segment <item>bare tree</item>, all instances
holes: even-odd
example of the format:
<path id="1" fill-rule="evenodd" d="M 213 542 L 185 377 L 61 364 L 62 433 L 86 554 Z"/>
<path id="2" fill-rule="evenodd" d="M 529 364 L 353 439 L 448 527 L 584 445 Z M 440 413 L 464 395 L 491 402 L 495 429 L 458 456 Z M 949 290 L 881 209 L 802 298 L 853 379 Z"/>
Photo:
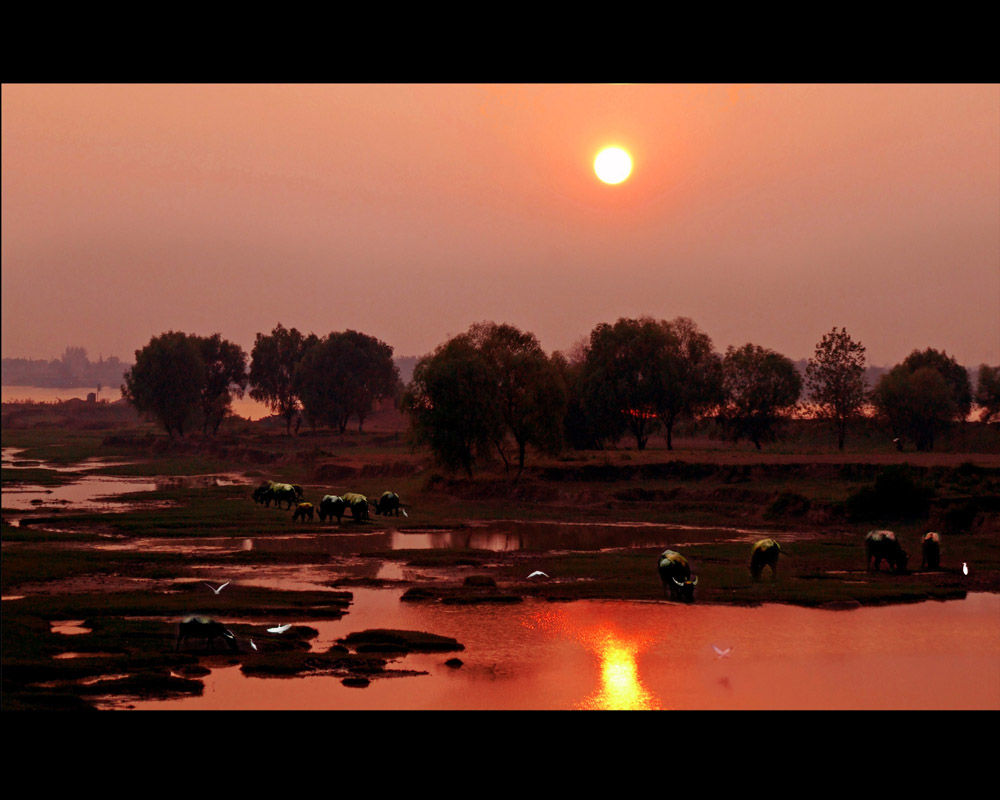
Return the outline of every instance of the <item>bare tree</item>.
<path id="1" fill-rule="evenodd" d="M 831 421 L 837 433 L 838 449 L 843 452 L 848 422 L 858 416 L 866 397 L 865 366 L 865 347 L 859 342 L 854 342 L 844 329 L 833 328 L 816 346 L 814 358 L 810 359 L 806 368 L 806 381 L 811 401 L 815 403 L 820 417 Z"/>

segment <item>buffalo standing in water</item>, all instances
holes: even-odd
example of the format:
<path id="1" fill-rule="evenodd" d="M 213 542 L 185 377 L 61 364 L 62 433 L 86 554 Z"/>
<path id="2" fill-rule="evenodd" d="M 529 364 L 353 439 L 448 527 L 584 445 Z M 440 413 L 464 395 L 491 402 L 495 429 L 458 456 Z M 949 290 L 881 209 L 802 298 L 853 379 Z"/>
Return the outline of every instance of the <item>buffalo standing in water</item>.
<path id="1" fill-rule="evenodd" d="M 756 582 L 760 580 L 765 566 L 770 567 L 772 575 L 772 582 L 777 580 L 777 566 L 781 548 L 778 542 L 770 538 L 757 541 L 752 547 L 750 561 L 750 568 L 752 580 Z"/>
<path id="2" fill-rule="evenodd" d="M 909 556 L 902 548 L 893 531 L 883 530 L 873 530 L 868 533 L 865 540 L 866 548 L 866 567 L 869 571 L 874 567 L 875 571 L 879 571 L 879 566 L 882 560 L 886 561 L 893 572 L 902 572 L 906 570 Z"/>
<path id="3" fill-rule="evenodd" d="M 694 588 L 699 580 L 695 577 L 692 581 L 690 567 L 687 561 L 680 553 L 667 549 L 658 558 L 658 572 L 665 591 L 669 591 L 671 599 L 689 602 L 693 601 Z"/>
<path id="4" fill-rule="evenodd" d="M 179 633 L 175 650 L 179 650 L 181 643 L 191 638 L 205 639 L 210 649 L 214 650 L 214 640 L 219 637 L 223 637 L 231 650 L 238 651 L 235 635 L 221 623 L 207 617 L 195 616 L 188 616 L 179 624 Z"/>
<path id="5" fill-rule="evenodd" d="M 921 569 L 927 568 L 933 570 L 938 570 L 940 567 L 940 535 L 936 532 L 927 532 L 923 538 L 921 543 L 922 547 L 922 556 Z"/>

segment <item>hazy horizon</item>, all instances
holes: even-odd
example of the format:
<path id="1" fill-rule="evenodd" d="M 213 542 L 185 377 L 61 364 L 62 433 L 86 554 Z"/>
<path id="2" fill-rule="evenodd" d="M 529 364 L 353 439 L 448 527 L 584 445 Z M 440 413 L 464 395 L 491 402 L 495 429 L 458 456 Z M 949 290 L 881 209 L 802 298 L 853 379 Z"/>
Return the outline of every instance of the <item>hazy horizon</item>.
<path id="1" fill-rule="evenodd" d="M 537 335 L 545 351 L 568 350 L 598 324 L 624 316 L 691 317 L 721 351 L 753 341 L 796 360 L 810 357 L 824 333 L 841 326 L 866 346 L 870 365 L 893 366 L 915 349 L 942 349 L 966 367 L 1000 364 L 1000 85 L 95 85 L 4 85 L 2 99 L 2 355 L 6 358 L 57 359 L 69 344 L 86 348 L 88 356 L 133 360 L 135 351 L 166 330 L 223 336 L 251 351 L 256 333 L 269 333 L 277 323 L 320 335 L 351 328 L 384 340 L 401 356 L 419 356 L 483 319 L 509 323 Z M 634 174 L 620 186 L 605 186 L 593 176 L 592 159 L 604 144 L 620 144 L 634 156 Z"/>

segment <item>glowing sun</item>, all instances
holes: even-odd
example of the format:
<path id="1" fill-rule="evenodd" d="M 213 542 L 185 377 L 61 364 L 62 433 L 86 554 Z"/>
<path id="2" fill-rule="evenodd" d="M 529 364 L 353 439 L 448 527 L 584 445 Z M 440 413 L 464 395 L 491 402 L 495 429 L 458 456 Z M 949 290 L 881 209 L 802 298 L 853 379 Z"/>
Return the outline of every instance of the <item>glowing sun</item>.
<path id="1" fill-rule="evenodd" d="M 609 147 L 602 150 L 596 157 L 594 163 L 594 170 L 600 180 L 609 184 L 617 184 L 622 182 L 630 175 L 632 168 L 632 159 L 626 151 L 618 147 Z"/>

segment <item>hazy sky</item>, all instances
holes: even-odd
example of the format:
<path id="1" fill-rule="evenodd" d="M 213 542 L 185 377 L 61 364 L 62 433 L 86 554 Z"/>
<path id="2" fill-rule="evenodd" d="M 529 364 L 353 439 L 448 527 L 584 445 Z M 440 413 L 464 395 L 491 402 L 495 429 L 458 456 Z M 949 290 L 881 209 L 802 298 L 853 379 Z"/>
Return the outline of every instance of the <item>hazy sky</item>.
<path id="1" fill-rule="evenodd" d="M 269 333 L 278 322 L 321 335 L 350 328 L 379 337 L 402 355 L 420 355 L 477 321 L 507 322 L 536 334 L 547 351 L 569 348 L 598 324 L 625 316 L 692 317 L 720 349 L 753 341 L 796 359 L 810 356 L 823 334 L 841 325 L 866 346 L 870 364 L 894 365 L 915 348 L 943 348 L 965 365 L 1000 364 L 1000 85 L 772 85 L 4 85 L 2 91 L 2 352 L 5 357 L 54 358 L 71 344 L 128 361 L 153 336 L 171 329 L 206 335 L 218 332 L 250 351 L 257 332 Z M 619 187 L 601 184 L 592 173 L 593 156 L 605 144 L 621 144 L 634 156 L 633 176 Z"/>

